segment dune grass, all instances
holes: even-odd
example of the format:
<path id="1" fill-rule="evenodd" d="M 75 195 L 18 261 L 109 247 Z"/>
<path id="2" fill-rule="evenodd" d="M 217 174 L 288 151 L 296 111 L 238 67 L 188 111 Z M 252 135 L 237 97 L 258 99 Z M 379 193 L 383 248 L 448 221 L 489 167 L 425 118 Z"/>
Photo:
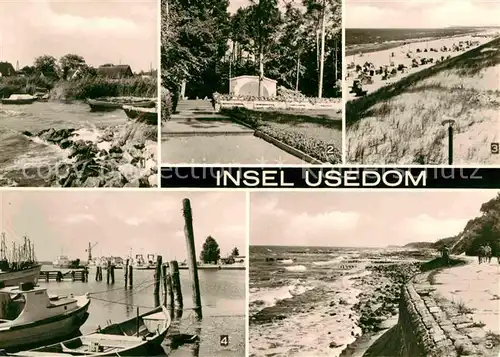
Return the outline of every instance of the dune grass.
<path id="1" fill-rule="evenodd" d="M 447 117 L 455 118 L 454 161 L 464 163 L 493 163 L 495 156 L 490 153 L 490 143 L 499 141 L 500 137 L 498 127 L 498 111 L 500 107 L 500 92 L 498 88 L 498 76 L 500 72 L 500 39 L 496 39 L 488 43 L 447 61 L 408 76 L 393 84 L 382 88 L 364 97 L 346 103 L 347 147 L 348 162 L 387 164 L 442 164 L 447 162 L 447 129 L 441 122 Z"/>

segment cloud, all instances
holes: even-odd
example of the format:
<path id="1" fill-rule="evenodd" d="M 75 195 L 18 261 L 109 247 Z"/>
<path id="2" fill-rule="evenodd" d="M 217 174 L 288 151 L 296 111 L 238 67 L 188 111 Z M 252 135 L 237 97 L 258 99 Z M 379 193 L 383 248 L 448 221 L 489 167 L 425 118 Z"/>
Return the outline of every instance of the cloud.
<path id="1" fill-rule="evenodd" d="M 421 214 L 417 216 L 406 220 L 400 225 L 402 231 L 408 230 L 412 233 L 426 239 L 438 239 L 453 236 L 459 233 L 465 226 L 469 218 L 435 218 L 426 214 Z"/>
<path id="2" fill-rule="evenodd" d="M 356 227 L 361 216 L 356 212 L 332 211 L 314 215 L 311 215 L 307 213 L 302 213 L 291 220 L 289 228 L 288 226 L 289 233 L 296 231 L 300 232 L 311 227 L 323 232 L 330 230 L 333 231 L 343 231 L 352 229 Z"/>
<path id="3" fill-rule="evenodd" d="M 73 213 L 63 218 L 62 222 L 68 224 L 74 224 L 91 221 L 93 222 L 97 220 L 96 219 L 95 216 L 91 214 L 81 213 Z"/>

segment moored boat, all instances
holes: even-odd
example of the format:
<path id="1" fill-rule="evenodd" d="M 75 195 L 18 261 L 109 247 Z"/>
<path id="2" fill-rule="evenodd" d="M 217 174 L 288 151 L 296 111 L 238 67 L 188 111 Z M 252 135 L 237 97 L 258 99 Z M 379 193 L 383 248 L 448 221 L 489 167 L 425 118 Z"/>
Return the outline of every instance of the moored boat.
<path id="1" fill-rule="evenodd" d="M 60 255 L 54 260 L 52 265 L 53 265 L 54 268 L 68 268 L 71 266 L 71 262 L 68 257 L 64 255 Z"/>
<path id="2" fill-rule="evenodd" d="M 39 345 L 45 342 L 65 338 L 74 334 L 86 320 L 88 316 L 87 311 L 91 301 L 87 295 L 75 297 L 49 297 L 45 288 L 35 287 L 30 283 L 24 283 L 16 287 L 6 287 L 0 290 L 0 300 L 5 307 L 0 313 L 0 349 L 14 352 L 26 346 L 33 345 Z"/>
<path id="3" fill-rule="evenodd" d="M 146 313 L 122 322 L 113 324 L 89 334 L 58 343 L 47 346 L 13 354 L 10 356 L 26 357 L 47 356 L 96 356 L 145 356 L 149 355 L 159 348 L 165 337 L 171 324 L 170 315 L 165 307 L 161 306 Z"/>
<path id="4" fill-rule="evenodd" d="M 18 105 L 32 104 L 33 102 L 37 100 L 37 98 L 31 95 L 27 94 L 11 94 L 9 98 L 5 98 L 1 99 L 1 103 L 3 104 Z"/>
<path id="5" fill-rule="evenodd" d="M 15 286 L 21 283 L 32 283 L 36 286 L 42 266 L 36 261 L 34 249 L 32 244 L 28 238 L 24 236 L 24 243 L 17 246 L 13 245 L 13 249 L 9 252 L 7 247 L 5 233 L 0 233 L 0 282 L 5 286 Z M 8 256 L 16 257 L 12 259 L 8 259 Z"/>
<path id="6" fill-rule="evenodd" d="M 141 122 L 152 125 L 157 125 L 158 121 L 158 114 L 156 108 L 141 108 L 136 106 L 132 106 L 124 105 L 123 108 L 128 118 L 133 119 L 136 121 Z"/>
<path id="7" fill-rule="evenodd" d="M 131 105 L 139 107 L 151 108 L 155 106 L 155 101 L 150 99 L 142 99 L 122 98 L 119 97 L 115 98 L 109 98 L 91 99 L 87 99 L 87 103 L 88 103 L 92 111 L 96 112 L 99 111 L 111 111 L 121 109 L 125 105 Z"/>

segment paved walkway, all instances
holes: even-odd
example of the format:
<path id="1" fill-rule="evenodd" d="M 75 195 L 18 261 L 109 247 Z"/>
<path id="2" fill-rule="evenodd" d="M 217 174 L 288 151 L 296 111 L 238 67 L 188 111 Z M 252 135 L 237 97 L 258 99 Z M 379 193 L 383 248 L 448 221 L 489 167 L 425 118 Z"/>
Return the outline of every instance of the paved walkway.
<path id="1" fill-rule="evenodd" d="M 161 160 L 163 164 L 252 164 L 256 165 L 269 164 L 305 164 L 302 160 L 261 139 L 254 136 L 254 130 L 241 124 L 237 124 L 228 117 L 217 113 L 212 109 L 210 101 L 194 100 L 188 100 L 179 102 L 179 113 L 174 115 L 162 128 L 162 143 Z"/>
<path id="2" fill-rule="evenodd" d="M 438 292 L 445 298 L 458 304 L 462 303 L 468 308 L 472 310 L 472 317 L 474 321 L 480 321 L 485 324 L 484 330 L 500 334 L 500 265 L 495 257 L 490 263 L 478 264 L 477 258 L 471 257 L 466 257 L 471 264 L 443 270 L 434 276 L 435 286 Z"/>

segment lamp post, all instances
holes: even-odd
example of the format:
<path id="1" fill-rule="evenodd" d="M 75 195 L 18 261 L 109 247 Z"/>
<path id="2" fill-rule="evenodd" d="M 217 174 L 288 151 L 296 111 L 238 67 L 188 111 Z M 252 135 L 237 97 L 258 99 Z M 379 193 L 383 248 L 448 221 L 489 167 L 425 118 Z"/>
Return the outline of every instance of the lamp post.
<path id="1" fill-rule="evenodd" d="M 442 125 L 447 125 L 448 127 L 448 164 L 451 165 L 453 164 L 453 126 L 455 122 L 455 120 L 448 117 L 446 117 L 446 119 L 442 121 Z"/>

